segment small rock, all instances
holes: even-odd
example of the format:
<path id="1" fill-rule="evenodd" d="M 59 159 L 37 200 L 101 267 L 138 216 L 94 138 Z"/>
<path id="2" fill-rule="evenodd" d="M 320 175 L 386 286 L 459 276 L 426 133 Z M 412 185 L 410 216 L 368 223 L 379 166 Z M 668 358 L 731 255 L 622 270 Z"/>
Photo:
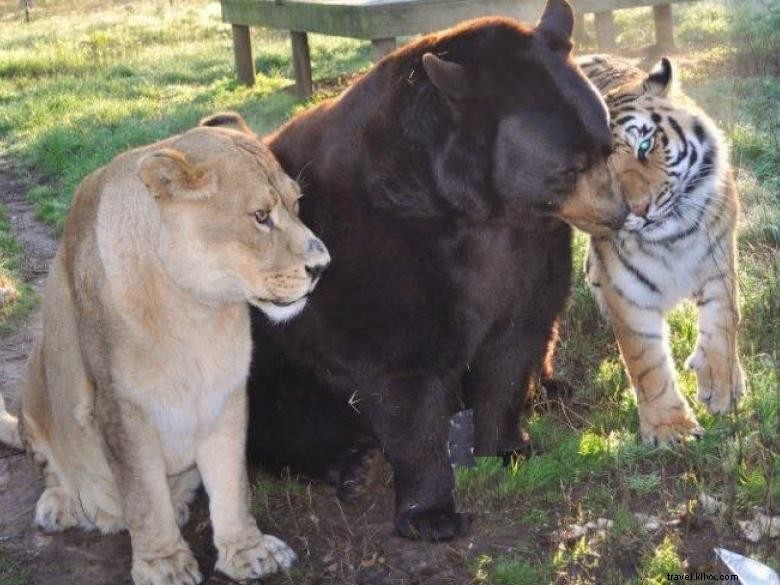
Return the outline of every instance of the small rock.
<path id="1" fill-rule="evenodd" d="M 700 508 L 703 514 L 707 516 L 711 516 L 721 514 L 725 511 L 726 505 L 715 498 L 703 492 L 700 492 L 698 500 Z"/>
<path id="2" fill-rule="evenodd" d="M 605 518 L 600 518 L 596 520 L 587 522 L 583 525 L 572 524 L 560 532 L 558 536 L 561 540 L 566 541 L 576 540 L 590 532 L 597 531 L 603 532 L 612 528 L 613 524 L 613 521 Z"/>
<path id="3" fill-rule="evenodd" d="M 739 525 L 744 537 L 751 542 L 758 542 L 765 538 L 775 538 L 780 537 L 780 516 L 770 516 L 760 511 L 756 511 L 752 521 L 739 521 Z"/>
<path id="4" fill-rule="evenodd" d="M 647 514 L 641 513 L 634 513 L 634 516 L 637 521 L 642 529 L 650 532 L 659 530 L 663 525 L 662 521 L 655 516 Z"/>

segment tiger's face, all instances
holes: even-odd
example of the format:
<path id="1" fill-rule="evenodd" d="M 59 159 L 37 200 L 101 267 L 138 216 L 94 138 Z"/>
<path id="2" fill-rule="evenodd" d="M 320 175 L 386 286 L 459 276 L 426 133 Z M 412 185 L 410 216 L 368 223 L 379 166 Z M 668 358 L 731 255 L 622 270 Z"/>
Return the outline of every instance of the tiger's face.
<path id="1" fill-rule="evenodd" d="M 621 192 L 631 210 L 623 226 L 624 230 L 660 237 L 681 219 L 694 224 L 695 216 L 706 204 L 703 186 L 714 177 L 720 148 L 717 132 L 704 116 L 697 116 L 696 106 L 685 96 L 674 91 L 672 64 L 664 57 L 645 79 L 610 91 L 605 97 L 610 110 L 614 149 L 610 162 L 617 175 Z"/>

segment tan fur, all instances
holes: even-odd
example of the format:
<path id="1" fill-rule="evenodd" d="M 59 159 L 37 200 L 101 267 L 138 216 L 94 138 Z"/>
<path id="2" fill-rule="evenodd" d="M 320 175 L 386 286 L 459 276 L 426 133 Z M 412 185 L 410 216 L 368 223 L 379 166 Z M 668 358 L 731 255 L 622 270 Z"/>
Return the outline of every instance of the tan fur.
<path id="1" fill-rule="evenodd" d="M 700 400 L 714 413 L 723 413 L 734 406 L 745 388 L 737 347 L 739 313 L 736 268 L 736 231 L 739 203 L 729 165 L 727 145 L 713 123 L 676 85 L 670 62 L 660 62 L 649 76 L 620 59 L 598 55 L 581 59 L 583 70 L 604 93 L 611 110 L 615 150 L 610 162 L 617 174 L 621 191 L 633 211 L 622 230 L 612 237 L 592 237 L 588 260 L 588 281 L 603 312 L 610 318 L 638 403 L 641 436 L 648 443 L 669 443 L 702 431 L 692 411 L 677 387 L 665 319 L 666 313 L 686 297 L 696 301 L 699 311 L 699 332 L 696 348 L 686 363 L 697 374 Z M 652 149 L 641 159 L 638 154 L 638 144 L 652 136 Z M 678 214 L 667 211 L 673 203 Z"/>
<path id="2" fill-rule="evenodd" d="M 609 234 L 612 230 L 617 229 L 622 225 L 627 213 L 626 204 L 621 195 L 618 179 L 615 169 L 611 164 L 602 164 L 584 173 L 580 173 L 574 192 L 556 213 L 560 218 L 590 234 L 597 235 Z"/>
<path id="3" fill-rule="evenodd" d="M 277 538 L 261 534 L 249 512 L 249 492 L 243 455 L 246 426 L 245 383 L 248 373 L 251 345 L 247 300 L 281 321 L 301 310 L 314 284 L 306 268 L 328 264 L 328 252 L 295 215 L 299 190 L 255 136 L 229 129 L 199 128 L 159 143 L 125 153 L 85 179 L 75 196 L 58 253 L 54 259 L 44 295 L 44 334 L 30 357 L 22 402 L 23 441 L 44 472 L 46 487 L 34 511 L 37 524 L 48 531 L 76 527 L 111 532 L 128 528 L 133 541 L 133 581 L 146 584 L 200 582 L 197 564 L 179 531 L 201 477 L 209 495 L 218 569 L 236 579 L 256 578 L 290 565 L 295 554 Z M 262 209 L 273 224 L 260 225 L 253 214 Z"/>

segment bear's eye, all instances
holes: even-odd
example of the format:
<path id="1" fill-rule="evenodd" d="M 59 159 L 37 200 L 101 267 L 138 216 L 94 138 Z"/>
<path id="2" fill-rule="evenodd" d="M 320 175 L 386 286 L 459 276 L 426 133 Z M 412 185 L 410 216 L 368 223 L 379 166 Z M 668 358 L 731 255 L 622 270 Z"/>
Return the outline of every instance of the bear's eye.
<path id="1" fill-rule="evenodd" d="M 262 209 L 254 212 L 254 216 L 255 220 L 258 224 L 269 228 L 273 227 L 273 223 L 270 217 L 270 212 Z"/>
<path id="2" fill-rule="evenodd" d="M 637 149 L 637 157 L 641 160 L 645 160 L 646 156 L 652 149 L 654 142 L 653 137 L 649 137 L 640 143 Z"/>

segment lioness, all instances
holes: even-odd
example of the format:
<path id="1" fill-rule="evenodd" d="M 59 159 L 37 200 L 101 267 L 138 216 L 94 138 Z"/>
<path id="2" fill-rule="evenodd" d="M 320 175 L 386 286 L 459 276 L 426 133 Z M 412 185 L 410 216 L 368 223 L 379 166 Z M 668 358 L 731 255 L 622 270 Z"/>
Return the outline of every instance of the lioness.
<path id="1" fill-rule="evenodd" d="M 245 387 L 252 348 L 247 300 L 276 322 L 291 318 L 303 308 L 330 256 L 324 246 L 296 216 L 300 189 L 283 171 L 265 146 L 251 133 L 219 128 L 196 128 L 182 135 L 123 154 L 84 179 L 75 196 L 45 290 L 43 336 L 31 356 L 22 398 L 21 441 L 44 471 L 46 487 L 35 509 L 35 521 L 44 530 L 57 531 L 77 526 L 108 533 L 127 528 L 132 540 L 132 576 L 135 584 L 188 584 L 202 581 L 197 563 L 178 529 L 188 518 L 188 506 L 202 478 L 209 497 L 218 569 L 235 579 L 257 578 L 290 566 L 296 555 L 278 538 L 260 533 L 249 511 L 249 494 L 245 464 L 246 400 Z M 0 416 L 1 437 L 14 439 L 16 420 Z"/>

